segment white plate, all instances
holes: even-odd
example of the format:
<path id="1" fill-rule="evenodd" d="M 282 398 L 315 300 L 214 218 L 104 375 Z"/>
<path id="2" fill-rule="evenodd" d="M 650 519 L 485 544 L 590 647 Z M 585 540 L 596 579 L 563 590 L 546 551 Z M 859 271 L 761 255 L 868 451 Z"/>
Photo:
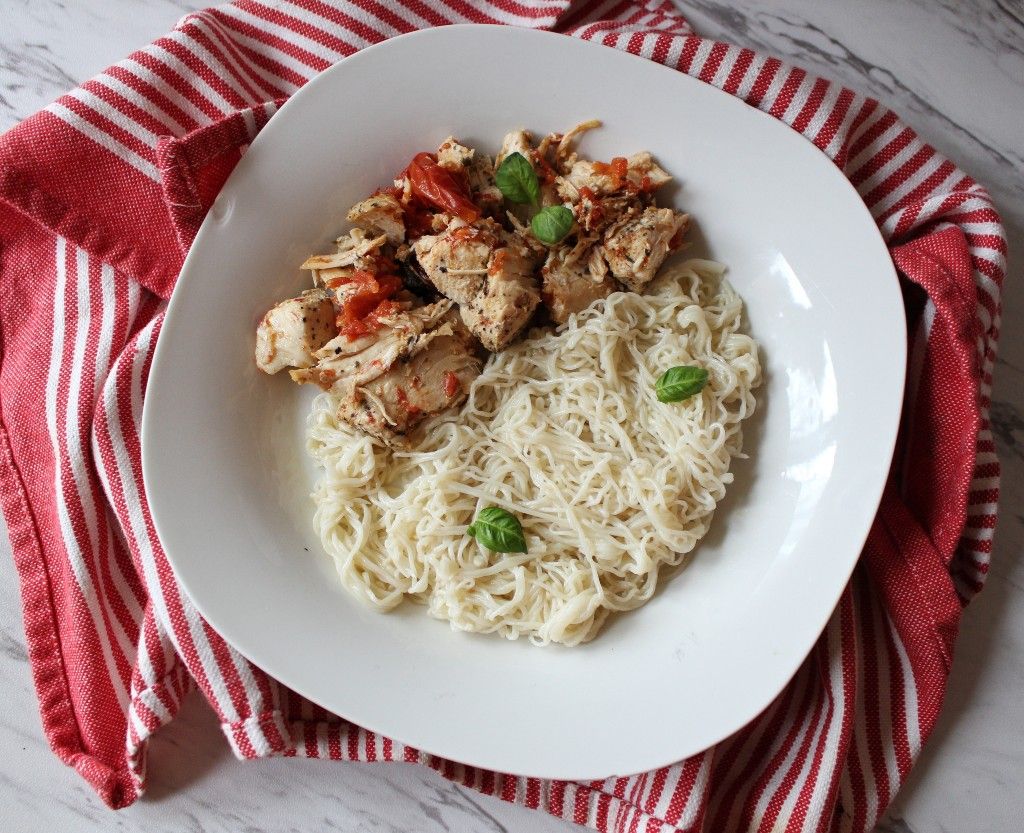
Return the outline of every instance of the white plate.
<path id="1" fill-rule="evenodd" d="M 519 774 L 587 779 L 646 770 L 691 755 L 736 731 L 764 708 L 794 673 L 826 623 L 865 540 L 888 470 L 900 412 L 905 360 L 905 324 L 896 274 L 871 217 L 848 182 L 820 152 L 786 126 L 708 85 L 622 52 L 558 35 L 510 28 L 466 26 L 421 31 L 366 49 L 314 78 L 274 117 L 239 163 L 204 224 L 186 261 L 160 337 L 145 403 L 142 443 L 145 481 L 159 536 L 184 587 L 214 628 L 254 662 L 302 694 L 365 727 L 457 761 Z M 348 206 L 391 178 L 419 150 L 434 148 L 449 132 L 493 153 L 504 132 L 523 125 L 542 133 L 594 117 L 606 125 L 583 139 L 582 152 L 597 159 L 648 148 L 682 185 L 668 196 L 695 216 L 699 250 L 728 264 L 731 281 L 746 300 L 752 331 L 761 344 L 767 381 L 745 438 L 751 459 L 734 463 L 736 481 L 690 566 L 671 579 L 647 606 L 615 619 L 593 643 L 568 650 L 455 633 L 412 603 L 387 616 L 365 609 L 342 589 L 313 529 L 310 493 L 315 473 L 304 455 L 302 429 L 313 391 L 258 373 L 252 359 L 255 325 L 268 306 L 305 285 L 297 266 L 308 253 L 330 249 Z"/>

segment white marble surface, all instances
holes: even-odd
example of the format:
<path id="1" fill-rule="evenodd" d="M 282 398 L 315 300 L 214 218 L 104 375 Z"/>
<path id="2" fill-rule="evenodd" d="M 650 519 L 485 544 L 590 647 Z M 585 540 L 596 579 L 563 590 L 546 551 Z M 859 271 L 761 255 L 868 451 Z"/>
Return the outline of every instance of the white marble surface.
<path id="1" fill-rule="evenodd" d="M 1004 468 L 1002 514 L 988 587 L 966 612 L 945 710 L 930 745 L 879 829 L 883 833 L 1018 830 L 1024 806 L 1024 576 L 1024 300 L 1019 289 L 1024 259 L 1024 4 L 1019 0 L 894 0 L 840 4 L 798 0 L 712 2 L 689 0 L 683 4 L 698 32 L 764 49 L 869 93 L 900 112 L 926 138 L 990 187 L 1008 225 L 1011 259 L 993 417 Z M 5 533 L 0 535 L 0 828 L 5 831 L 290 831 L 570 831 L 576 826 L 466 791 L 419 767 L 276 760 L 242 764 L 233 760 L 211 714 L 197 697 L 190 699 L 178 720 L 155 738 L 151 748 L 149 793 L 145 799 L 118 814 L 105 809 L 78 777 L 51 755 L 41 733 L 24 647 L 16 580 Z M 61 93 L 164 31 L 198 0 L 0 0 L 0 131 L 11 126 Z"/>

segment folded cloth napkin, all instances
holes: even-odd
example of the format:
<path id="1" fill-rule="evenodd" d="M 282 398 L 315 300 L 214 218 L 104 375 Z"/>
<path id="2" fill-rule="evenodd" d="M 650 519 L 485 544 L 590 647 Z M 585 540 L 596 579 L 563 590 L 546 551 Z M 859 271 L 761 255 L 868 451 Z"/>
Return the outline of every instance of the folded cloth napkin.
<path id="1" fill-rule="evenodd" d="M 934 725 L 941 704 L 962 606 L 982 586 L 989 562 L 1000 474 L 987 418 L 1005 260 L 1004 234 L 988 193 L 877 102 L 767 56 L 696 36 L 671 1 L 570 3 L 553 0 L 297 0 L 268 3 L 240 0 L 185 17 L 172 32 L 87 82 L 0 138 L 1 498 L 20 575 L 27 642 L 45 731 L 55 753 L 80 772 L 111 807 L 130 805 L 143 791 L 147 738 L 174 717 L 184 696 L 196 684 L 216 710 L 230 744 L 241 759 L 280 755 L 367 761 L 417 761 L 468 787 L 606 831 L 869 830 L 903 782 Z M 366 45 L 416 28 L 466 21 L 545 27 L 642 55 L 713 84 L 782 120 L 826 153 L 850 179 L 875 217 L 901 275 L 907 305 L 910 354 L 903 424 L 889 482 L 859 565 L 818 643 L 784 692 L 750 725 L 712 749 L 659 771 L 592 782 L 545 781 L 485 771 L 438 758 L 347 723 L 297 696 L 244 659 L 200 617 L 177 583 L 152 526 L 140 470 L 139 421 L 149 366 L 165 306 L 187 250 L 212 199 L 244 149 L 283 100 L 316 73 Z"/>

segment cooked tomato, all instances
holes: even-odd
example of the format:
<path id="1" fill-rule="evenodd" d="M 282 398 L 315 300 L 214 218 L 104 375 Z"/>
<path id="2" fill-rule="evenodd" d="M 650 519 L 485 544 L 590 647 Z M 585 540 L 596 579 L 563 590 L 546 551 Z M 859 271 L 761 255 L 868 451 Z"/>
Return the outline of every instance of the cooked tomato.
<path id="1" fill-rule="evenodd" d="M 402 189 L 394 185 L 377 188 L 370 196 L 389 195 L 400 200 L 402 193 Z"/>
<path id="2" fill-rule="evenodd" d="M 458 376 L 452 371 L 448 370 L 443 373 L 443 387 L 445 395 L 450 399 L 456 395 L 460 389 L 461 385 Z"/>
<path id="3" fill-rule="evenodd" d="M 354 293 L 347 294 L 342 307 L 336 318 L 337 327 L 350 341 L 381 328 L 380 318 L 397 311 L 398 305 L 390 300 L 402 286 L 401 279 L 391 274 L 378 275 L 365 271 L 356 271 L 351 277 L 334 279 L 328 283 L 334 288 L 338 286 L 356 284 L 358 288 Z"/>
<path id="4" fill-rule="evenodd" d="M 409 239 L 413 240 L 423 235 L 432 233 L 432 219 L 433 215 L 430 209 L 411 200 L 404 210 L 404 216 L 406 228 Z"/>
<path id="5" fill-rule="evenodd" d="M 628 170 L 628 161 L 623 157 L 615 157 L 608 163 L 599 162 L 594 162 L 593 169 L 596 174 L 608 175 L 611 180 L 611 190 L 618 190 L 625 182 Z"/>
<path id="6" fill-rule="evenodd" d="M 481 210 L 473 203 L 466 185 L 451 172 L 441 167 L 429 153 L 422 152 L 416 155 L 410 163 L 406 171 L 413 194 L 419 200 L 471 223 L 479 218 Z"/>
<path id="7" fill-rule="evenodd" d="M 405 390 L 400 386 L 396 388 L 397 398 L 400 406 L 409 416 L 413 417 L 421 413 L 421 408 L 411 403 Z"/>
<path id="8" fill-rule="evenodd" d="M 495 252 L 488 267 L 487 274 L 492 277 L 498 275 L 503 269 L 508 256 L 508 248 L 503 248 Z"/>

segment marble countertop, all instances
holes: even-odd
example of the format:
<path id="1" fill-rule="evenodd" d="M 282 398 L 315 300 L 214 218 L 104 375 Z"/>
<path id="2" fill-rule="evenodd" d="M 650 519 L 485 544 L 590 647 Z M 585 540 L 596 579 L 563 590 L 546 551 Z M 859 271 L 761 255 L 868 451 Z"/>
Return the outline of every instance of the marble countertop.
<path id="1" fill-rule="evenodd" d="M 1024 14 L 1022 0 L 869 0 L 845 4 L 798 0 L 684 1 L 683 6 L 698 32 L 761 49 L 873 95 L 903 115 L 920 134 L 990 188 L 1007 224 L 1011 257 L 992 417 L 1004 471 L 1001 517 L 988 585 L 965 614 L 943 716 L 919 763 L 878 829 L 883 833 L 1019 830 L 1024 803 L 1019 776 L 1024 769 L 1024 415 L 1024 301 L 1018 285 L 1024 276 Z M 0 532 L 0 800 L 0 829 L 7 831 L 265 831 L 322 830 L 363 831 L 571 831 L 580 827 L 462 789 L 423 767 L 351 765 L 305 760 L 273 760 L 242 764 L 233 759 L 211 713 L 194 694 L 176 721 L 156 736 L 151 745 L 149 791 L 138 804 L 117 813 L 105 809 L 79 777 L 53 757 L 42 735 L 25 651 L 16 579 L 5 529 Z M 7 129 L 69 88 L 167 30 L 185 11 L 208 4 L 199 0 L 4 0 L 0 30 L 0 131 Z"/>

